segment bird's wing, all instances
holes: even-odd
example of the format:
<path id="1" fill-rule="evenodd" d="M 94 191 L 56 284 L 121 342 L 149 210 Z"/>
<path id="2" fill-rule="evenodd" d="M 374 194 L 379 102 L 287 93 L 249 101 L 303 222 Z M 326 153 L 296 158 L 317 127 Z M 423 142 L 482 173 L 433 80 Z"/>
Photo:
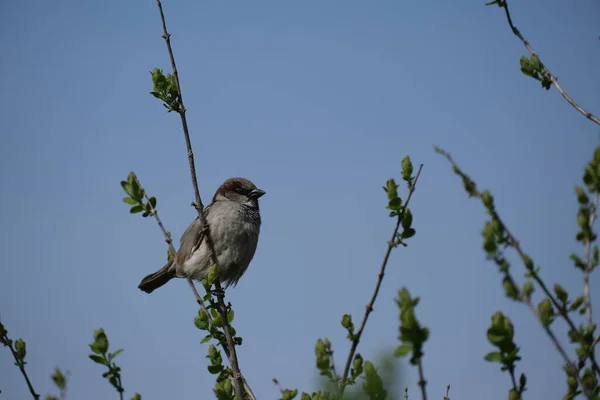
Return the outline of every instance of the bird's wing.
<path id="1" fill-rule="evenodd" d="M 199 248 L 203 241 L 204 237 L 202 226 L 202 224 L 198 216 L 188 227 L 181 237 L 180 242 L 180 247 L 177 253 L 177 264 L 181 264 L 185 263 L 195 251 Z M 208 210 L 208 206 L 205 209 L 205 215 Z"/>

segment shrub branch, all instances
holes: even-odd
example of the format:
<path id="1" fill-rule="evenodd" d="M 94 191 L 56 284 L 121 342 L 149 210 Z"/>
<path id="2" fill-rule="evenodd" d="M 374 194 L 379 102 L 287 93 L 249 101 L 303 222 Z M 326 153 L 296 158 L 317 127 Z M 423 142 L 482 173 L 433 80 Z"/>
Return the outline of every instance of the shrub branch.
<path id="1" fill-rule="evenodd" d="M 571 98 L 560 85 L 556 76 L 550 72 L 546 66 L 544 65 L 546 75 L 561 95 L 567 102 L 588 119 L 597 124 L 600 125 L 600 119 L 582 107 Z M 539 57 L 529 43 L 523 36 L 514 24 L 511 17 L 507 0 L 498 0 L 487 4 L 495 4 L 504 9 L 508 24 L 514 34 L 524 45 L 531 55 L 535 55 L 539 60 Z"/>
<path id="2" fill-rule="evenodd" d="M 26 354 L 19 354 L 17 347 L 13 342 L 8 336 L 8 332 L 0 322 L 0 344 L 1 344 L 9 348 L 12 355 L 15 361 L 15 365 L 19 368 L 25 380 L 29 390 L 34 400 L 39 400 L 40 396 L 35 390 L 27 373 L 25 366 L 26 362 L 24 360 Z M 21 339 L 23 349 L 25 345 Z"/>
<path id="3" fill-rule="evenodd" d="M 382 262 L 373 294 L 369 302 L 366 306 L 362 321 L 358 330 L 353 338 L 348 356 L 345 365 L 343 375 L 341 381 L 341 388 L 342 395 L 348 380 L 348 376 L 353 359 L 370 314 L 373 310 L 373 307 L 379 292 L 385 272 L 389 258 L 394 247 L 396 247 L 396 240 L 403 217 L 412 196 L 416 188 L 416 185 L 424 164 L 421 164 L 415 178 L 414 183 L 410 186 L 407 200 L 403 207 L 401 212 L 398 214 L 396 223 L 384 257 Z"/>
<path id="4" fill-rule="evenodd" d="M 171 45 L 170 38 L 167 28 L 162 5 L 160 0 L 157 0 L 157 5 L 159 9 L 160 13 L 163 30 L 162 36 L 165 41 L 168 51 L 176 84 L 179 99 L 177 112 L 179 113 L 185 138 L 191 176 L 195 197 L 195 203 L 192 204 L 196 209 L 203 228 L 203 233 L 208 245 L 212 262 L 218 267 L 218 261 L 214 249 L 214 244 L 210 232 L 210 228 L 207 222 L 203 204 L 201 198 L 197 180 L 193 151 L 186 116 L 186 110 L 183 101 L 181 88 L 176 64 Z M 218 311 L 223 322 L 223 330 L 226 338 L 227 350 L 226 352 L 233 372 L 233 381 L 234 391 L 238 400 L 244 399 L 244 382 L 239 367 L 235 346 L 227 316 L 227 307 L 224 301 L 224 292 L 218 279 L 214 282 L 218 306 Z M 189 281 L 192 287 L 193 282 Z M 194 290 L 196 296 L 198 292 Z"/>

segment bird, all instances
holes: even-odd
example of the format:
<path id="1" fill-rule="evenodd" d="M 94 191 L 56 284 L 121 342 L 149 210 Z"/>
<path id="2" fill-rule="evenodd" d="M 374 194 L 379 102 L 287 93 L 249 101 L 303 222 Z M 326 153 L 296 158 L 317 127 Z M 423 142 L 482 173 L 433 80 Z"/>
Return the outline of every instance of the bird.
<path id="1" fill-rule="evenodd" d="M 208 224 L 218 262 L 218 273 L 220 281 L 226 287 L 235 286 L 247 269 L 256 252 L 261 224 L 258 199 L 266 193 L 249 180 L 237 177 L 227 179 L 216 191 L 211 202 L 203 211 Z M 167 264 L 155 272 L 143 278 L 138 288 L 149 294 L 174 278 L 187 278 L 199 281 L 205 279 L 213 263 L 200 217 L 197 217 L 184 232 L 180 240 L 180 248 Z"/>

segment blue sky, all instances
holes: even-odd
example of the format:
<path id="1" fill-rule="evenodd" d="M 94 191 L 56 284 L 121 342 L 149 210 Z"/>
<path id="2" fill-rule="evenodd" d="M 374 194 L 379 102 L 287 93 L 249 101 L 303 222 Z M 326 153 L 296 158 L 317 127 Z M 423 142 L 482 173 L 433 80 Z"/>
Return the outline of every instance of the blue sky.
<path id="1" fill-rule="evenodd" d="M 247 176 L 268 193 L 261 200 L 263 227 L 256 257 L 239 285 L 226 294 L 236 310 L 235 327 L 245 340 L 238 353 L 243 372 L 261 400 L 278 396 L 271 379 L 275 377 L 286 387 L 310 390 L 316 386 L 313 349 L 317 337 L 330 337 L 340 366 L 349 346 L 339 322 L 345 312 L 359 319 L 370 296 L 393 224 L 387 214 L 382 186 L 388 177 L 399 177 L 400 161 L 407 153 L 425 168 L 411 204 L 417 233 L 408 247 L 394 251 L 380 295 L 358 351 L 371 359 L 397 345 L 398 312 L 393 298 L 402 285 L 421 298 L 417 313 L 432 335 L 425 348 L 424 366 L 430 397 L 441 396 L 450 382 L 452 399 L 505 399 L 510 377 L 482 359 L 491 348 L 485 337 L 491 314 L 500 308 L 512 317 L 524 359 L 518 368 L 529 376 L 528 398 L 560 398 L 565 387 L 560 358 L 527 308 L 504 299 L 496 266 L 485 260 L 479 236 L 485 213 L 477 202 L 469 200 L 446 162 L 432 151 L 435 144 L 447 149 L 475 181 L 494 192 L 500 212 L 549 282 L 559 281 L 574 294 L 582 292 L 582 282 L 567 256 L 581 248 L 574 242 L 576 203 L 573 188 L 598 141 L 598 128 L 571 108 L 554 90 L 546 92 L 519 72 L 519 58 L 526 51 L 509 30 L 501 10 L 475 2 L 364 2 L 210 2 L 166 0 L 164 5 L 181 77 L 203 198 L 208 201 L 219 184 L 230 176 Z M 4 3 L 0 15 L 3 91 L 0 101 L 1 129 L 0 164 L 2 240 L 0 244 L 0 316 L 14 337 L 24 337 L 28 344 L 28 369 L 36 387 L 43 395 L 54 389 L 49 377 L 55 365 L 71 372 L 69 398 L 108 399 L 117 396 L 87 355 L 94 328 L 104 327 L 114 348 L 125 348 L 119 359 L 128 396 L 141 392 L 145 400 L 210 398 L 214 378 L 206 372 L 206 347 L 192 321 L 197 307 L 185 280 L 174 281 L 149 296 L 135 288 L 143 276 L 162 266 L 167 251 L 155 222 L 128 214 L 119 181 L 134 169 L 150 194 L 156 196 L 163 221 L 177 239 L 194 217 L 192 189 L 180 121 L 151 96 L 150 69 L 170 67 L 155 1 L 35 1 Z M 513 19 L 569 93 L 592 112 L 600 113 L 598 2 L 535 1 L 512 4 Z M 27 399 L 26 387 L 5 348 L 0 355 L 0 387 L 3 399 Z M 404 370 L 412 399 L 418 398 L 415 369 Z M 515 263 L 515 274 L 521 276 L 522 267 Z"/>

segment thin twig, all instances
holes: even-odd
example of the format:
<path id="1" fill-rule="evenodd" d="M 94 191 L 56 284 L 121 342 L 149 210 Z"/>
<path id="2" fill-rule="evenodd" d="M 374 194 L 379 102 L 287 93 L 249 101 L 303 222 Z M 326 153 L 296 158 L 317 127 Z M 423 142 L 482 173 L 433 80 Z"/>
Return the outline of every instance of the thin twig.
<path id="1" fill-rule="evenodd" d="M 588 324 L 590 327 L 593 323 L 592 312 L 591 298 L 589 280 L 589 276 L 593 268 L 591 255 L 592 251 L 592 240 L 588 237 L 585 241 L 585 258 L 584 281 L 584 294 L 586 315 L 588 319 Z M 597 216 L 597 209 L 599 201 L 599 193 L 596 192 L 593 199 L 592 208 L 589 219 L 589 224 L 588 224 L 590 231 L 593 231 L 593 226 Z"/>
<path id="2" fill-rule="evenodd" d="M 201 198 L 197 180 L 194 158 L 186 116 L 186 110 L 183 101 L 182 93 L 176 64 L 170 41 L 170 35 L 168 32 L 161 1 L 157 0 L 157 4 L 160 12 L 163 31 L 163 38 L 166 44 L 171 62 L 174 77 L 176 82 L 179 101 L 179 106 L 177 110 L 180 116 L 185 138 L 191 177 L 195 196 L 195 207 L 198 213 L 203 231 L 204 236 L 207 242 L 211 258 L 218 269 L 218 261 L 214 248 L 214 244 L 210 232 L 210 228 L 207 222 L 203 204 Z M 234 384 L 234 391 L 238 400 L 243 400 L 244 388 L 245 381 L 243 378 L 239 368 L 236 352 L 227 316 L 227 307 L 223 299 L 224 293 L 218 279 L 214 286 L 217 293 L 218 308 L 223 324 L 223 329 L 227 344 L 229 361 L 233 372 Z"/>
<path id="3" fill-rule="evenodd" d="M 341 393 L 343 394 L 346 385 L 349 372 L 352 361 L 355 354 L 361 337 L 370 314 L 373 310 L 373 307 L 379 292 L 385 272 L 386 267 L 391 253 L 394 247 L 394 243 L 406 209 L 415 190 L 417 182 L 424 164 L 421 164 L 416 175 L 414 183 L 410 186 L 407 200 L 397 218 L 397 220 L 383 260 L 373 294 L 369 302 L 366 307 L 359 329 L 353 339 L 350 350 L 345 364 L 344 371 L 341 381 Z"/>
<path id="4" fill-rule="evenodd" d="M 448 398 L 449 397 L 450 385 L 449 383 L 446 388 L 446 393 L 445 398 Z"/>
<path id="5" fill-rule="evenodd" d="M 550 72 L 546 65 L 542 63 L 547 73 L 549 78 L 558 91 L 567 102 L 588 119 L 599 125 L 600 125 L 600 119 L 595 116 L 590 112 L 586 110 L 574 101 L 561 87 L 558 82 L 558 78 Z M 528 42 L 522 35 L 513 23 L 508 5 L 507 0 L 499 0 L 498 4 L 502 8 L 504 8 L 507 21 L 514 35 L 517 36 L 531 54 L 534 54 L 539 57 Z"/>
<path id="6" fill-rule="evenodd" d="M 173 254 L 177 253 L 176 252 L 171 235 L 166 229 L 161 220 L 157 209 L 153 206 L 147 193 L 136 176 L 134 178 L 143 195 L 146 200 L 148 205 L 150 205 L 150 210 L 149 214 L 154 217 L 165 238 L 165 240 Z M 187 280 L 190 285 L 195 297 L 197 302 L 200 306 L 206 313 L 210 322 L 212 322 L 212 318 L 205 305 L 201 297 L 197 291 L 192 281 L 189 277 Z"/>
<path id="7" fill-rule="evenodd" d="M 418 363 L 418 367 L 419 379 L 418 384 L 421 390 L 423 400 L 427 400 L 426 386 L 426 382 L 424 378 L 424 376 L 422 364 L 422 357 L 420 357 Z"/>
<path id="8" fill-rule="evenodd" d="M 15 365 L 17 365 L 21 372 L 25 380 L 29 390 L 32 396 L 35 400 L 40 400 L 40 395 L 36 393 L 34 389 L 30 379 L 25 369 L 25 365 L 24 361 L 20 362 L 15 348 L 13 348 L 13 341 L 8 338 L 7 333 L 5 333 L 0 339 L 0 343 L 4 344 L 5 346 L 9 347 L 15 361 Z"/>

